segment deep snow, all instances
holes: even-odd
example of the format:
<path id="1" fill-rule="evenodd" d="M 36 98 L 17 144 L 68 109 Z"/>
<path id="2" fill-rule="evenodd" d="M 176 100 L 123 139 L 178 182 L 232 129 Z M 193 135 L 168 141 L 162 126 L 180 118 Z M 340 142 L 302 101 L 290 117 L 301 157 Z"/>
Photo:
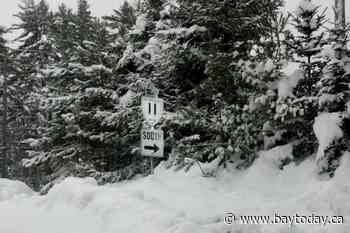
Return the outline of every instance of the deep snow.
<path id="1" fill-rule="evenodd" d="M 139 178 L 132 181 L 98 187 L 93 179 L 89 178 L 85 179 L 69 178 L 57 185 L 45 196 L 39 196 L 29 190 L 26 186 L 19 182 L 0 180 L 0 233 L 7 233 L 285 233 L 289 232 L 300 233 L 349 233 L 350 226 L 347 220 L 350 219 L 350 154 L 344 155 L 342 163 L 334 178 L 330 180 L 321 179 L 316 173 L 314 158 L 310 159 L 297 166 L 293 164 L 289 165 L 282 170 L 278 169 L 278 159 L 288 156 L 289 147 L 285 146 L 271 151 L 261 153 L 260 157 L 250 169 L 243 171 L 223 171 L 215 177 L 207 178 L 202 177 L 199 168 L 195 167 L 188 172 L 168 170 L 162 164 L 156 169 L 155 174 L 145 178 Z M 312 214 L 323 215 L 343 215 L 346 224 L 321 226 L 317 225 L 250 225 L 237 225 L 226 226 L 223 221 L 224 215 L 229 212 L 242 215 L 272 215 L 276 212 L 282 215 L 292 215 L 297 214 L 308 215 Z"/>

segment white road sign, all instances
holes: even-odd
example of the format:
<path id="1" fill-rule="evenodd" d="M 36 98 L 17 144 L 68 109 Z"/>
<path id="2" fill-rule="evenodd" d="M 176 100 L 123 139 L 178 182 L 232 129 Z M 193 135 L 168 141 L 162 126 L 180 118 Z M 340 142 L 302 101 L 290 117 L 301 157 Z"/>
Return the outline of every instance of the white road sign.
<path id="1" fill-rule="evenodd" d="M 141 153 L 143 156 L 154 157 L 160 157 L 160 158 L 164 156 L 164 142 L 163 131 L 161 130 L 152 130 L 154 129 L 148 130 L 145 129 L 141 131 Z"/>
<path id="2" fill-rule="evenodd" d="M 143 114 L 146 121 L 151 121 L 158 122 L 162 116 L 163 115 L 163 111 L 164 105 L 163 100 L 159 98 L 147 97 L 142 97 L 141 103 L 143 111 Z"/>

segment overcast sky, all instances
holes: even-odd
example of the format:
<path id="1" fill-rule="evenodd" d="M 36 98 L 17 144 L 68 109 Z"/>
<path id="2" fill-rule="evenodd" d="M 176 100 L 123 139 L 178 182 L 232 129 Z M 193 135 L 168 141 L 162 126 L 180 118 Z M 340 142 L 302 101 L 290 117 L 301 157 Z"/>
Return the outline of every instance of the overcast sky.
<path id="1" fill-rule="evenodd" d="M 1 0 L 0 17 L 0 24 L 6 26 L 10 25 L 17 21 L 13 16 L 18 10 L 18 6 L 23 0 Z M 87 0 L 90 4 L 92 11 L 94 15 L 99 16 L 110 14 L 113 10 L 119 7 L 125 0 Z M 64 3 L 70 7 L 76 9 L 77 0 L 46 0 L 49 4 L 52 9 L 57 9 L 58 5 Z"/>
<path id="2" fill-rule="evenodd" d="M 113 11 L 111 10 L 118 8 L 125 0 L 89 0 L 90 5 L 92 9 L 93 15 L 99 16 L 109 14 Z M 18 11 L 17 6 L 22 0 L 1 0 L 0 17 L 0 24 L 7 26 L 15 22 L 15 20 L 12 15 Z M 73 8 L 76 8 L 77 0 L 46 0 L 54 10 L 60 3 L 64 3 Z M 290 10 L 294 10 L 297 4 L 298 4 L 299 0 L 286 0 L 286 8 Z M 330 6 L 333 4 L 334 0 L 313 0 L 318 4 L 322 4 Z M 347 6 L 347 12 L 350 12 L 350 6 Z"/>
<path id="3" fill-rule="evenodd" d="M 1 0 L 0 17 L 0 25 L 6 26 L 10 26 L 12 24 L 16 22 L 16 18 L 12 16 L 18 11 L 17 5 L 22 2 L 20 0 Z M 92 13 L 96 16 L 109 15 L 112 11 L 112 10 L 117 8 L 126 0 L 89 0 L 90 5 L 92 10 Z M 77 0 L 46 0 L 50 5 L 52 9 L 57 9 L 57 6 L 64 3 L 71 7 L 75 9 L 77 4 Z M 286 0 L 286 9 L 289 11 L 293 11 L 296 7 L 300 0 Z M 329 12 L 331 12 L 331 7 L 335 0 L 314 0 L 315 3 L 324 5 L 329 7 Z M 349 3 L 346 10 L 349 17 L 350 15 L 350 5 Z M 134 1 L 130 0 L 128 1 Z M 348 2 L 348 0 L 345 1 Z"/>

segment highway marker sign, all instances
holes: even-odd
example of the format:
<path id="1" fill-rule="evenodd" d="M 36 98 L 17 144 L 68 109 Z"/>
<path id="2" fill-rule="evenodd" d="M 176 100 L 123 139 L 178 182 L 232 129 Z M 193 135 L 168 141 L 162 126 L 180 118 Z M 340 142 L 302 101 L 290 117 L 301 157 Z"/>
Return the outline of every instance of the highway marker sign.
<path id="1" fill-rule="evenodd" d="M 152 122 L 158 122 L 162 116 L 163 114 L 164 104 L 163 100 L 159 98 L 149 97 L 142 97 L 141 102 L 141 104 L 143 112 L 144 119 L 148 122 L 154 121 Z"/>
<path id="2" fill-rule="evenodd" d="M 161 130 L 147 129 L 143 129 L 141 132 L 141 154 L 144 156 L 153 157 L 157 157 L 162 158 L 164 155 L 164 138 L 163 131 Z"/>

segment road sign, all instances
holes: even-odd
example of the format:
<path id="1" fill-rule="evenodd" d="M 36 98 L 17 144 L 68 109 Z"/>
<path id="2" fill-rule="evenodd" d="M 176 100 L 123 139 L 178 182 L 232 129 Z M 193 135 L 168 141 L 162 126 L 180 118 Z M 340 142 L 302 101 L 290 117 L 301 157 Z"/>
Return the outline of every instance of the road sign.
<path id="1" fill-rule="evenodd" d="M 142 97 L 141 103 L 143 111 L 143 115 L 146 121 L 151 122 L 151 121 L 156 122 L 158 122 L 162 116 L 163 115 L 163 111 L 164 105 L 163 100 L 159 98 L 149 97 Z"/>
<path id="2" fill-rule="evenodd" d="M 164 151 L 164 142 L 163 131 L 161 130 L 157 130 L 149 129 L 151 130 L 145 129 L 144 128 L 141 132 L 141 153 L 143 156 L 154 157 L 163 157 Z"/>

